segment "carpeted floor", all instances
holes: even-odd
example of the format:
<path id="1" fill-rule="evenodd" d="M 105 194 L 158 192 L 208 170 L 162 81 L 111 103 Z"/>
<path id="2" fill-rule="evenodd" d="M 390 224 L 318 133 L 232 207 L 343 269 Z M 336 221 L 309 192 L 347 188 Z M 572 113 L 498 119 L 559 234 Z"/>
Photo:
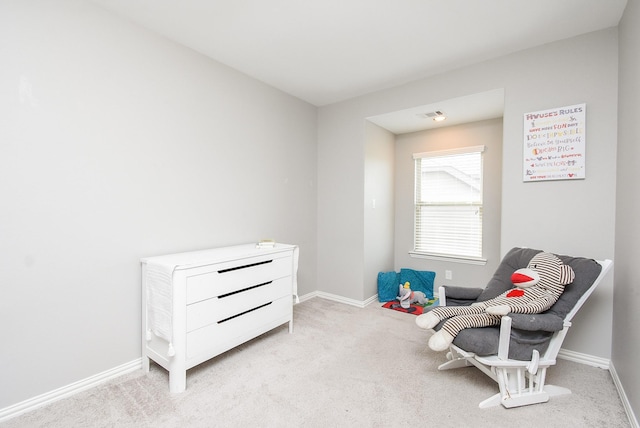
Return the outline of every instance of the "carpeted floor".
<path id="1" fill-rule="evenodd" d="M 24 427 L 368 427 L 424 426 L 443 427 L 630 427 L 626 415 L 608 371 L 562 360 L 548 374 L 548 383 L 569 387 L 574 393 L 568 396 L 557 397 L 544 404 L 512 409 L 498 407 L 482 410 L 477 407 L 479 402 L 497 392 L 497 385 L 474 367 L 441 372 L 436 367 L 446 360 L 444 353 L 436 353 L 425 347 L 429 335 L 415 326 L 415 316 L 382 308 L 377 302 L 363 309 L 316 298 L 294 306 L 294 334 L 288 334 L 286 325 L 190 370 L 187 376 L 187 390 L 181 394 L 169 394 L 168 373 L 155 364 L 149 373 L 136 372 L 0 424 L 1 428 Z"/>

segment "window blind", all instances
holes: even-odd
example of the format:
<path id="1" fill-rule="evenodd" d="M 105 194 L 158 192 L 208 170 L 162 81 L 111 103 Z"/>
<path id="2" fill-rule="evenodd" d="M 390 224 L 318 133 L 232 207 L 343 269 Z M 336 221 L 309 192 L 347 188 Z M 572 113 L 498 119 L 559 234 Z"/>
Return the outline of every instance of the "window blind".
<path id="1" fill-rule="evenodd" d="M 482 257 L 483 178 L 482 157 L 484 146 L 475 146 L 459 149 L 414 154 L 415 164 L 415 251 L 420 253 L 477 258 Z"/>

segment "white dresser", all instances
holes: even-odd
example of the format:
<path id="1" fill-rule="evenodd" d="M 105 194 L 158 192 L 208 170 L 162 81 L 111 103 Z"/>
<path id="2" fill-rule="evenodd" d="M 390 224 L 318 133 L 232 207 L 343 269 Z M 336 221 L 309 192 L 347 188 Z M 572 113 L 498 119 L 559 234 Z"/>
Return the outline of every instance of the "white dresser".
<path id="1" fill-rule="evenodd" d="M 298 249 L 295 245 L 276 244 L 274 248 L 256 248 L 255 243 L 208 250 L 142 258 L 142 353 L 143 369 L 148 372 L 150 359 L 169 371 L 170 392 L 183 392 L 186 387 L 186 370 L 276 327 L 288 322 L 290 333 L 293 328 L 292 308 L 293 299 L 297 297 L 297 275 Z"/>

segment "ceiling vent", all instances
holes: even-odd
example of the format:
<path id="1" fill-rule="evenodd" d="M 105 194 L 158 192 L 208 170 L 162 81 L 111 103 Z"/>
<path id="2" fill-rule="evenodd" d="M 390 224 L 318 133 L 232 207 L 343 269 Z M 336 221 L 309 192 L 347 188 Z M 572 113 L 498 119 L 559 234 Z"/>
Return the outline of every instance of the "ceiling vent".
<path id="1" fill-rule="evenodd" d="M 433 111 L 435 112 L 418 113 L 417 116 L 421 118 L 432 118 L 437 121 L 441 121 L 445 119 L 446 119 L 446 117 L 443 112 L 439 111 Z"/>
<path id="2" fill-rule="evenodd" d="M 433 111 L 435 112 L 419 113 L 417 115 L 418 117 L 427 118 L 431 118 L 444 115 L 441 111 Z"/>

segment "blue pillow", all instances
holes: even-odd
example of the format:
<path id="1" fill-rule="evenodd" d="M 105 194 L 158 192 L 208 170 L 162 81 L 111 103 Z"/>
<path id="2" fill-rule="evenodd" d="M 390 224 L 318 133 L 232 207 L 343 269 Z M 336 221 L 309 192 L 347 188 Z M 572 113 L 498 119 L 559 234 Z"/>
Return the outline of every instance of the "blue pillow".
<path id="1" fill-rule="evenodd" d="M 400 272 L 398 284 L 403 284 L 408 281 L 410 284 L 411 291 L 420 291 L 424 293 L 428 299 L 434 299 L 433 289 L 435 276 L 435 272 L 429 271 L 419 271 L 411 269 L 403 268 Z"/>
<path id="2" fill-rule="evenodd" d="M 386 302 L 395 300 L 398 294 L 399 280 L 399 273 L 391 271 L 393 272 L 379 272 L 377 280 L 378 290 L 378 298 L 380 302 Z"/>

